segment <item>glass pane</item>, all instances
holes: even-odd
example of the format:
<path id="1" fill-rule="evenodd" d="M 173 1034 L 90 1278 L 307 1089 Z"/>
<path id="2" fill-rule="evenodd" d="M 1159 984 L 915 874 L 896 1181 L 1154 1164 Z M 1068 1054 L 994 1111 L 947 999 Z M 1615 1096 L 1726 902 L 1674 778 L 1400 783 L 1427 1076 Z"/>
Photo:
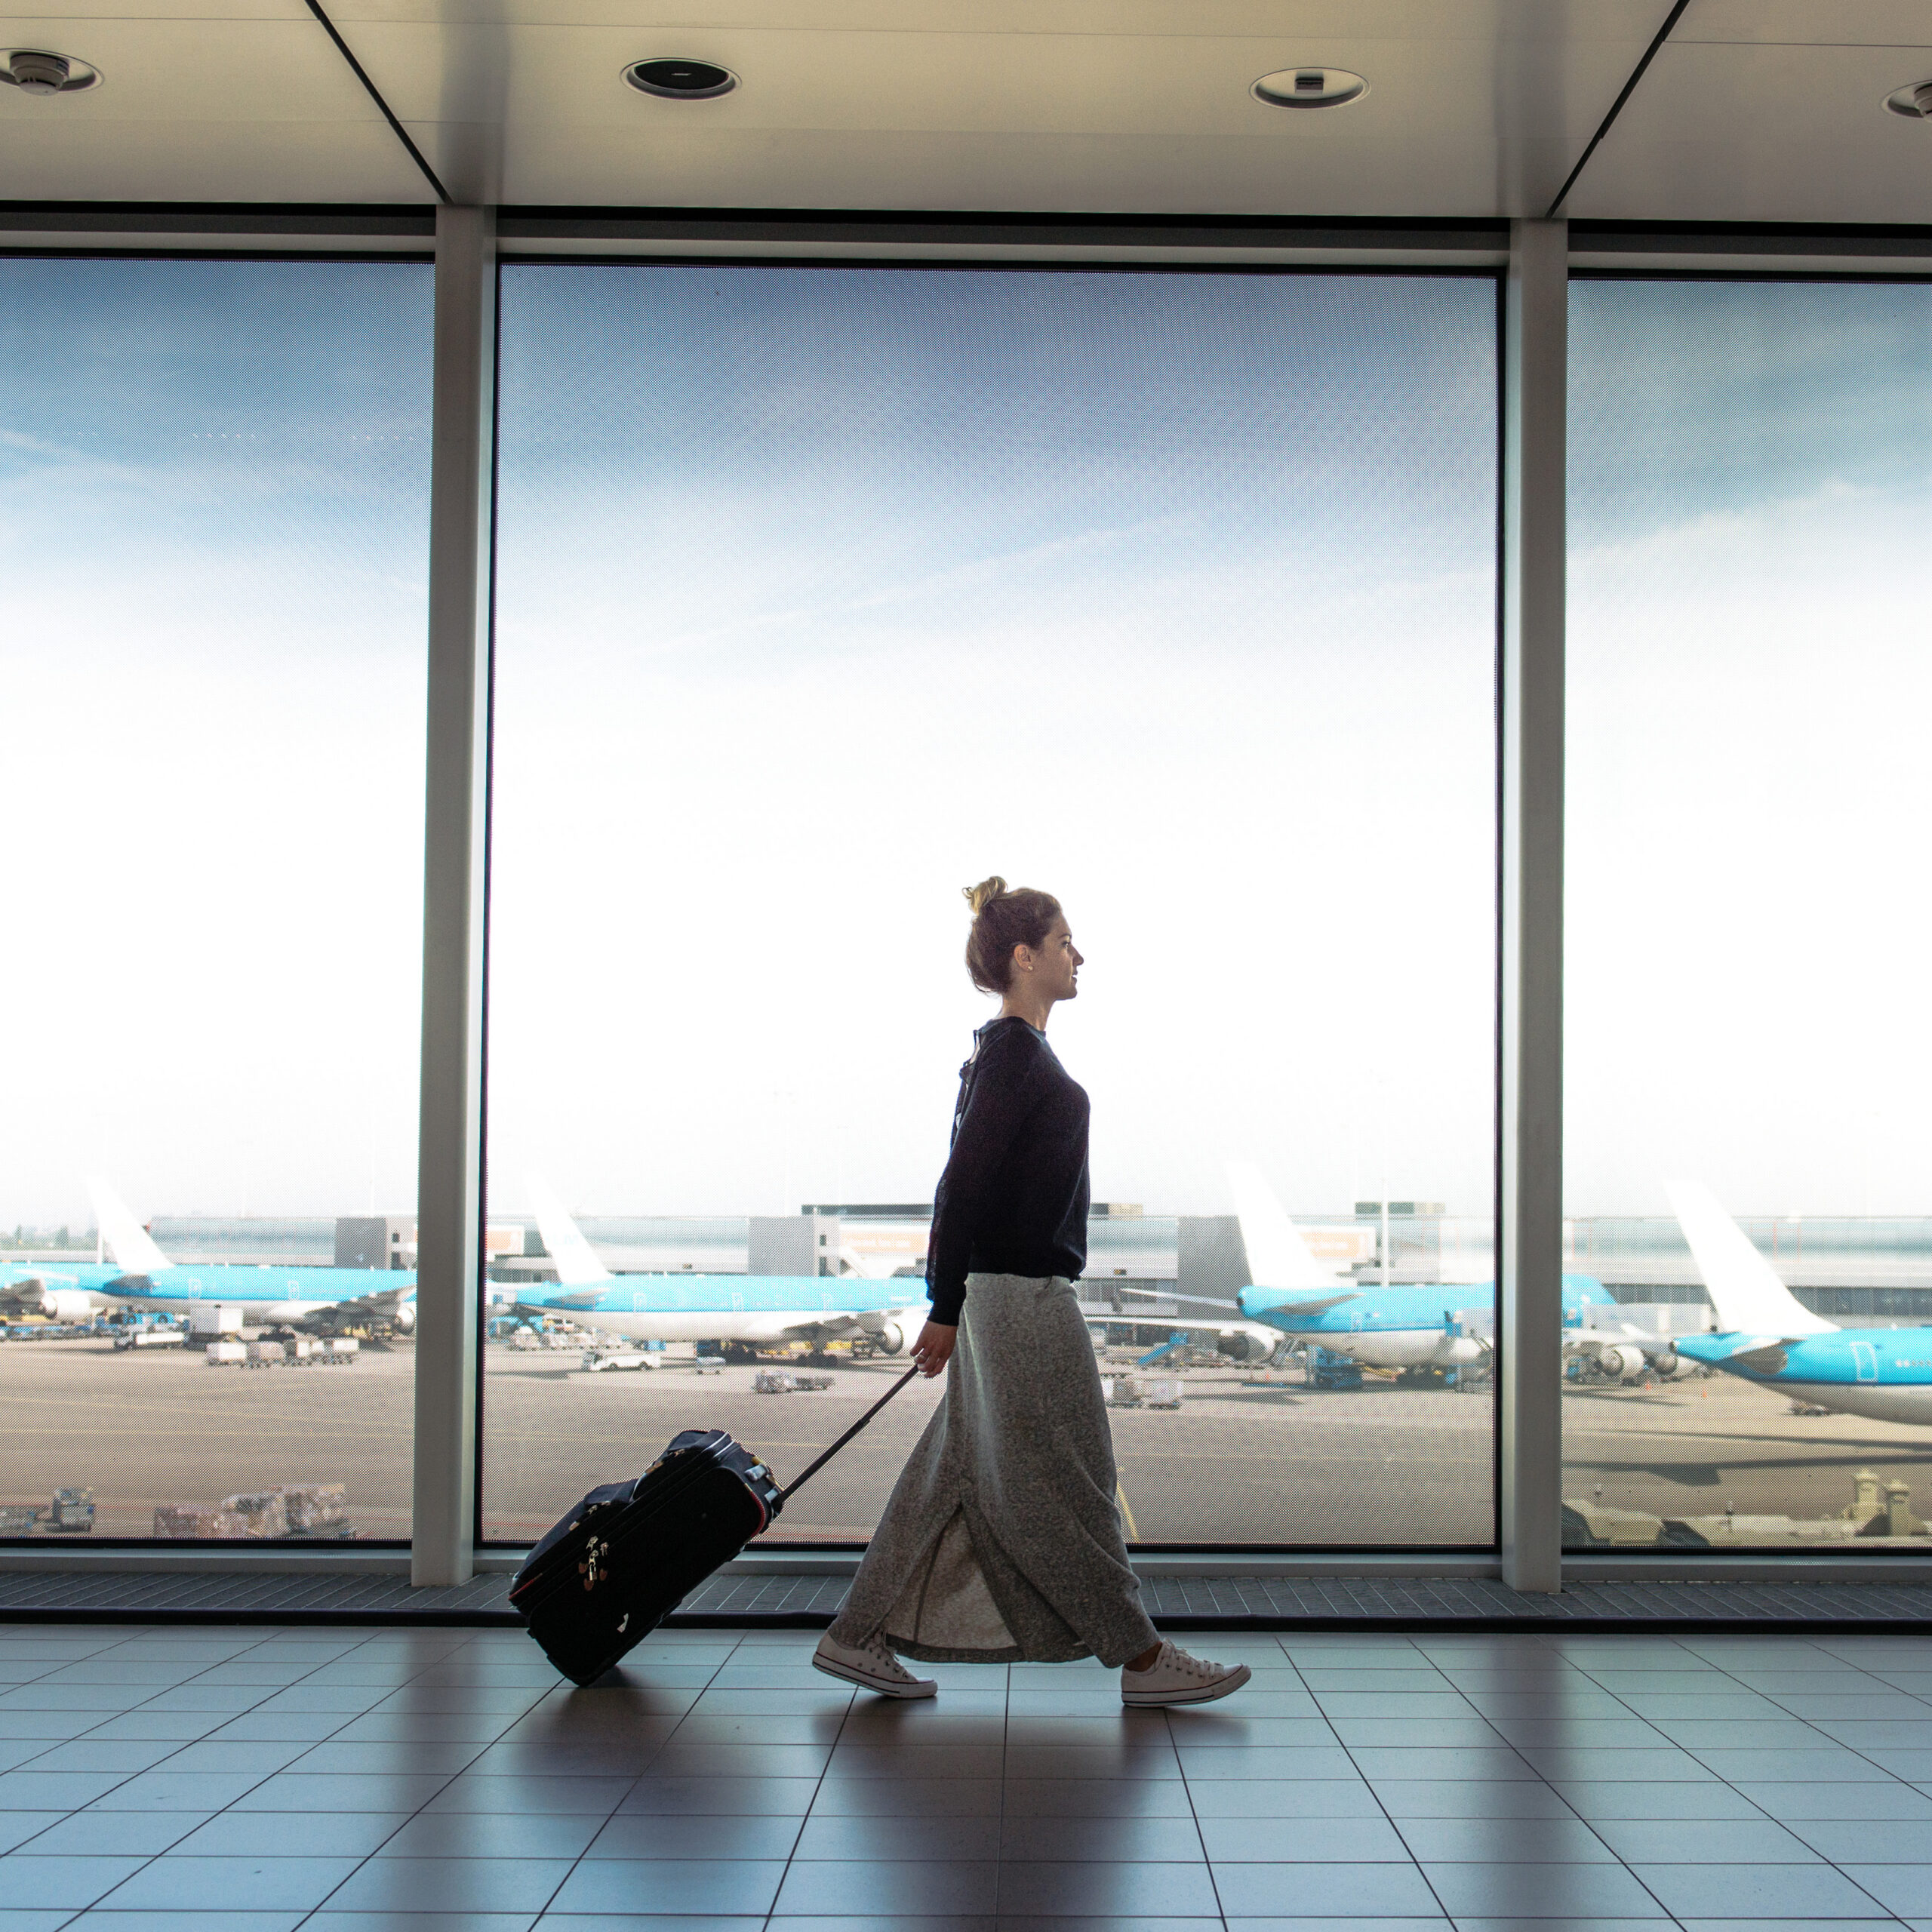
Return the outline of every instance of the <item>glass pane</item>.
<path id="1" fill-rule="evenodd" d="M 923 1316 L 927 1221 L 971 1030 L 992 1015 L 964 971 L 964 885 L 993 871 L 1059 894 L 1089 964 L 1052 1038 L 1094 1107 L 1088 1312 L 1121 1402 L 1114 1417 L 1129 1534 L 1145 1542 L 1487 1544 L 1494 1535 L 1489 1352 L 1494 989 L 1495 287 L 1483 278 L 529 265 L 503 271 L 488 1152 L 494 1249 L 482 1466 L 487 1534 L 526 1539 L 592 1486 L 635 1472 L 678 1429 L 724 1426 L 790 1475 L 886 1386 Z M 780 1536 L 863 1538 L 939 1389 L 909 1391 L 785 1513 Z M 1257 1169 L 1242 1242 L 1230 1164 Z M 830 1385 L 774 1393 L 785 1372 Z"/>
<path id="2" fill-rule="evenodd" d="M 1932 1510 L 1921 1460 L 1932 1390 L 1932 1224 L 1920 1194 L 1931 1148 L 1921 1109 L 1932 1047 L 1919 1018 L 1929 921 L 1919 878 L 1932 788 L 1921 740 L 1932 688 L 1918 587 L 1932 530 L 1932 292 L 1921 286 L 1583 282 L 1572 289 L 1566 1195 L 1575 1268 L 1601 1278 L 1621 1303 L 1573 1338 L 1565 1385 L 1567 1534 L 1574 1543 L 1875 1547 Z"/>
<path id="3" fill-rule="evenodd" d="M 15 260 L 0 263 L 0 473 L 8 611 L 0 643 L 0 710 L 8 718 L 10 996 L 0 1263 L 0 1534 L 407 1537 L 410 1521 L 413 1249 L 420 952 L 430 271 L 420 265 Z"/>

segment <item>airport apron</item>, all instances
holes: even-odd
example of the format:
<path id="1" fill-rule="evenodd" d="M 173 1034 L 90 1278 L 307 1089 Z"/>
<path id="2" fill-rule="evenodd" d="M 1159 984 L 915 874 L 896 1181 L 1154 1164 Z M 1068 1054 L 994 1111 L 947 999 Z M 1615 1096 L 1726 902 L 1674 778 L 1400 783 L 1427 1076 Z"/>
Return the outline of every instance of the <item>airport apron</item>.
<path id="1" fill-rule="evenodd" d="M 944 1397 L 903 1470 L 831 1634 L 837 1641 L 857 1645 L 879 1632 L 900 1654 L 927 1661 L 1067 1661 L 1091 1656 L 1118 1666 L 1160 1641 L 1144 1611 L 1122 1540 L 1112 1440 L 1093 1346 L 1072 1283 L 1065 1278 L 974 1273 L 969 1276 Z"/>

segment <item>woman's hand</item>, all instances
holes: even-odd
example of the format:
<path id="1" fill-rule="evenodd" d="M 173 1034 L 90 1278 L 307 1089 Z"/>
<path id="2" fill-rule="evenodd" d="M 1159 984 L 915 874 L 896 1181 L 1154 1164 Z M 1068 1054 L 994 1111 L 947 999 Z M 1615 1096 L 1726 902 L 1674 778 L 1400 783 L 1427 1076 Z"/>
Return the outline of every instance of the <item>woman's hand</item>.
<path id="1" fill-rule="evenodd" d="M 936 1376 L 943 1371 L 954 1350 L 957 1334 L 957 1326 L 942 1324 L 929 1320 L 925 1323 L 912 1349 L 912 1360 L 928 1379 Z"/>

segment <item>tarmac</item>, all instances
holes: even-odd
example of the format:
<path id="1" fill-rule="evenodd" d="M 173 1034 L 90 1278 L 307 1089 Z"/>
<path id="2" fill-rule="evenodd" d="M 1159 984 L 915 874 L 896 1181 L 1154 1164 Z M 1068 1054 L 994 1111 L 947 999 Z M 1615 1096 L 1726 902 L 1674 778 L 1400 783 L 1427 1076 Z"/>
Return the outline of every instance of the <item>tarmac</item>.
<path id="1" fill-rule="evenodd" d="M 97 1537 L 149 1536 L 157 1506 L 202 1503 L 278 1483 L 343 1481 L 356 1534 L 378 1540 L 407 1536 L 411 1474 L 412 1348 L 368 1346 L 349 1367 L 214 1368 L 183 1349 L 122 1352 L 90 1339 L 0 1346 L 0 1503 L 47 1505 L 57 1487 L 94 1490 Z M 1189 1370 L 1180 1409 L 1113 1411 L 1122 1504 L 1134 1541 L 1192 1546 L 1484 1546 L 1492 1540 L 1493 1404 L 1487 1393 L 1401 1386 L 1371 1375 L 1360 1391 L 1319 1392 L 1302 1386 L 1299 1371 Z M 903 1366 L 887 1358 L 817 1368 L 832 1388 L 780 1395 L 754 1392 L 751 1367 L 584 1373 L 578 1349 L 522 1351 L 492 1344 L 486 1349 L 481 1487 L 489 1540 L 528 1543 L 592 1486 L 635 1474 L 682 1428 L 721 1426 L 766 1457 L 783 1478 L 796 1472 L 884 1391 Z M 1826 1516 L 1849 1503 L 1856 1470 L 1911 1483 L 1921 1514 L 1932 1514 L 1932 1432 L 1847 1416 L 1795 1416 L 1786 1400 L 1734 1379 L 1715 1376 L 1648 1388 L 1570 1389 L 1564 1397 L 1565 1494 L 1671 1517 L 1721 1512 Z M 857 1542 L 866 1536 L 940 1391 L 917 1381 L 795 1500 L 775 1529 L 777 1539 Z"/>

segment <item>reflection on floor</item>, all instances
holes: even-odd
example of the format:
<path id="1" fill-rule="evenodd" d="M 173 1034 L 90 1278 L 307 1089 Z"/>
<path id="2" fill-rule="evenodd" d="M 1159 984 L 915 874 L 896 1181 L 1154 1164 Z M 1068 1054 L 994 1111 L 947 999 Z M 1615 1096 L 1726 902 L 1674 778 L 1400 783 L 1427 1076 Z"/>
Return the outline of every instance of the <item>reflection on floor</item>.
<path id="1" fill-rule="evenodd" d="M 292 1928 L 703 1932 L 991 1932 L 1004 1927 L 1211 1932 L 1220 1925 L 1529 1927 L 1901 1922 L 1932 1929 L 1932 1636 L 1294 1635 L 1216 1639 L 1201 1647 L 1251 1661 L 1254 1683 L 1226 1705 L 1189 1712 L 1123 1712 L 1112 1675 L 1093 1666 L 944 1668 L 935 1705 L 885 1705 L 812 1672 L 810 1633 L 660 1632 L 632 1656 L 621 1686 L 571 1692 L 521 1636 L 503 1631 L 39 1627 L 0 1630 L 0 1932 L 65 1927 Z"/>

